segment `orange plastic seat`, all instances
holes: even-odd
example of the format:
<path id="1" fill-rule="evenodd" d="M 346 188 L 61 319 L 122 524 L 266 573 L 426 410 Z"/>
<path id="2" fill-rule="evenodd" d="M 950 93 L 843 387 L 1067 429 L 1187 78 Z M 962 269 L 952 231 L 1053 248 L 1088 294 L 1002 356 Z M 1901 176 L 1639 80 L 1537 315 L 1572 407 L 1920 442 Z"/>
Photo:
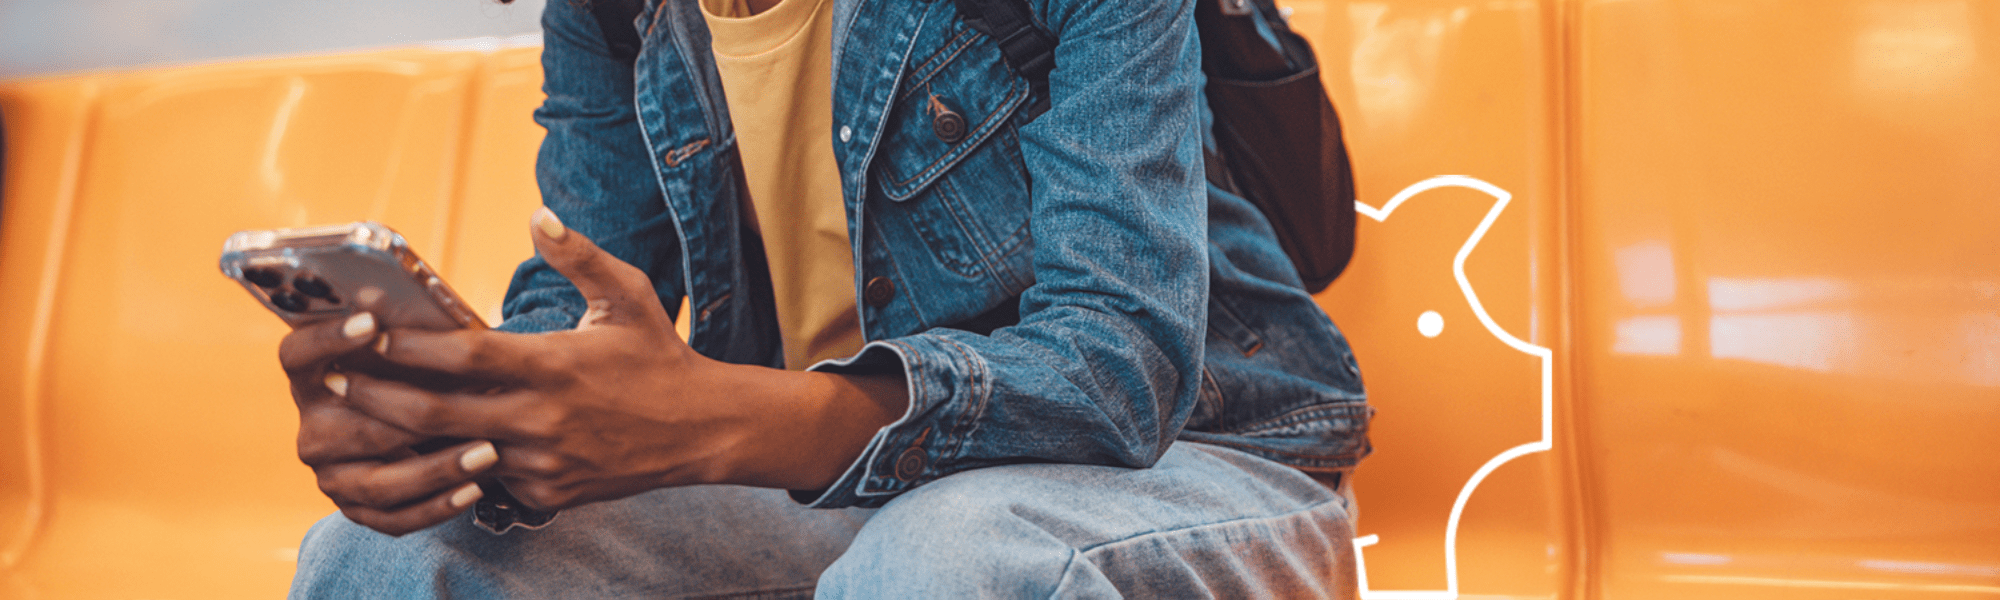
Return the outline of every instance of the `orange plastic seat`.
<path id="1" fill-rule="evenodd" d="M 1377 414 L 1374 455 L 1357 476 L 1367 598 L 2000 598 L 2000 382 L 2000 102 L 2000 63 L 1990 59 L 2000 28 L 1987 3 L 1951 1 L 1536 0 L 1292 0 L 1293 24 L 1314 39 L 1357 166 L 1362 212 L 1355 263 L 1320 300 L 1353 342 Z"/>
<path id="2" fill-rule="evenodd" d="M 494 316 L 513 264 L 530 255 L 525 219 L 539 202 L 531 169 L 541 131 L 526 116 L 540 102 L 537 48 L 400 50 L 340 56 L 278 59 L 0 84 L 7 136 L 4 215 L 0 220 L 0 408 L 0 531 L 1 597 L 272 597 L 283 593 L 294 567 L 295 549 L 307 526 L 332 510 L 293 451 L 296 416 L 274 354 L 285 327 L 216 270 L 220 241 L 232 231 L 369 219 L 392 223 L 488 316 Z"/>

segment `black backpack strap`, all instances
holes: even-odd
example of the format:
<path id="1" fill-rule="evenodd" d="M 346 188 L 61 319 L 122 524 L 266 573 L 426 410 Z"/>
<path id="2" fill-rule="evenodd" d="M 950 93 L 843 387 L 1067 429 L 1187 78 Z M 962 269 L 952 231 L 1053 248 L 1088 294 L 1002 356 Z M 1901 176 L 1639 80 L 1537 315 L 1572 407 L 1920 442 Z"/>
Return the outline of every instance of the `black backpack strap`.
<path id="1" fill-rule="evenodd" d="M 641 39 L 634 23 L 642 7 L 638 0 L 589 0 L 588 5 L 597 21 L 612 57 L 628 64 L 635 62 L 641 46 Z"/>
<path id="2" fill-rule="evenodd" d="M 1028 118 L 1032 118 L 1049 109 L 1048 78 L 1055 65 L 1054 51 L 1057 45 L 1056 37 L 1038 25 L 1032 18 L 1026 0 L 954 0 L 963 21 L 969 26 L 996 41 L 1003 53 L 1006 63 L 1031 84 L 1031 104 L 1024 109 Z"/>

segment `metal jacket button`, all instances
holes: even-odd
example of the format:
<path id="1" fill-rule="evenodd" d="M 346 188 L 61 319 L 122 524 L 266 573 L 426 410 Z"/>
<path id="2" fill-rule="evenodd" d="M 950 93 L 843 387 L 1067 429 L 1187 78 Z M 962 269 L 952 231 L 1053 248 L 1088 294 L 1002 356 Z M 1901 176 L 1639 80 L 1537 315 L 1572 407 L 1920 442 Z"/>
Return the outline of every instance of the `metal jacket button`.
<path id="1" fill-rule="evenodd" d="M 880 308 L 886 305 L 895 297 L 895 284 L 888 277 L 878 276 L 871 279 L 865 284 L 863 298 L 866 303 L 872 307 Z"/>
<path id="2" fill-rule="evenodd" d="M 926 459 L 924 451 L 917 447 L 912 447 L 905 450 L 898 458 L 895 464 L 895 476 L 899 479 L 906 481 L 914 480 L 921 476 L 926 465 Z"/>
<path id="3" fill-rule="evenodd" d="M 962 116 L 954 112 L 945 112 L 936 116 L 933 123 L 935 134 L 946 143 L 955 143 L 963 139 L 965 132 L 965 121 Z"/>
<path id="4" fill-rule="evenodd" d="M 963 116 L 947 107 L 934 95 L 930 103 L 933 120 L 933 126 L 934 132 L 939 139 L 948 144 L 956 143 L 964 138 L 966 134 L 966 122 Z"/>

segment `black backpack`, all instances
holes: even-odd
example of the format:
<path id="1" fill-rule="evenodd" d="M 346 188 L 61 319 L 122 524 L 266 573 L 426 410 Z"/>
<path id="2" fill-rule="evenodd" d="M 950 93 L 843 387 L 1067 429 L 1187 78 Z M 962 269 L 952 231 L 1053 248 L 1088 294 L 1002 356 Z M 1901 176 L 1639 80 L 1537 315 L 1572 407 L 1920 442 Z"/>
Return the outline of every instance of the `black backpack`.
<path id="1" fill-rule="evenodd" d="M 1336 113 L 1320 81 L 1317 62 L 1307 41 L 1290 30 L 1273 0 L 1197 0 L 1196 16 L 1217 147 L 1207 152 L 1205 165 L 1208 181 L 1250 200 L 1263 212 L 1308 291 L 1322 292 L 1344 269 L 1353 253 L 1356 209 L 1352 170 Z M 1034 21 L 1025 0 L 954 0 L 965 24 L 997 41 L 1008 64 L 1031 84 L 1033 103 L 1025 109 L 1030 119 L 1048 108 L 1048 75 L 1055 67 L 1054 50 L 1059 40 Z M 629 62 L 637 55 L 641 41 L 631 24 L 640 9 L 636 2 L 599 0 L 590 4 L 614 56 Z"/>

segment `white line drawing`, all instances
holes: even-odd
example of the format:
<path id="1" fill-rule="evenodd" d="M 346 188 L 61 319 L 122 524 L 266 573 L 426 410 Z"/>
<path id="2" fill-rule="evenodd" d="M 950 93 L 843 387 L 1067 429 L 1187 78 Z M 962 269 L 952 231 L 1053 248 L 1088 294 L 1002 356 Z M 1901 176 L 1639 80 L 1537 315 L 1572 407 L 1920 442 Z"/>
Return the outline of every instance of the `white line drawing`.
<path id="1" fill-rule="evenodd" d="M 1427 310 L 1421 314 L 1416 325 L 1420 334 L 1428 338 L 1434 338 L 1441 334 L 1444 326 L 1442 316 L 1436 310 Z"/>
<path id="2" fill-rule="evenodd" d="M 1465 263 L 1470 254 L 1509 204 L 1512 197 L 1510 193 L 1483 180 L 1463 175 L 1442 175 L 1421 181 L 1400 191 L 1379 209 L 1356 200 L 1356 211 L 1378 222 L 1384 222 L 1394 210 L 1416 195 L 1439 188 L 1456 187 L 1479 191 L 1495 198 L 1495 203 L 1456 254 L 1453 263 L 1453 273 L 1460 290 L 1474 313 L 1487 331 L 1513 349 L 1539 358 L 1541 366 L 1541 387 L 1540 398 L 1541 436 L 1539 440 L 1510 448 L 1489 459 L 1471 476 L 1461 489 L 1450 512 L 1444 544 L 1447 582 L 1446 590 L 1370 590 L 1363 549 L 1380 541 L 1376 534 L 1354 539 L 1361 599 L 1366 600 L 1456 600 L 1459 596 L 1456 543 L 1462 513 L 1474 491 L 1486 477 L 1503 464 L 1528 454 L 1551 450 L 1553 445 L 1553 372 L 1552 350 L 1527 342 L 1505 331 L 1489 315 L 1473 289 L 1465 272 Z"/>

